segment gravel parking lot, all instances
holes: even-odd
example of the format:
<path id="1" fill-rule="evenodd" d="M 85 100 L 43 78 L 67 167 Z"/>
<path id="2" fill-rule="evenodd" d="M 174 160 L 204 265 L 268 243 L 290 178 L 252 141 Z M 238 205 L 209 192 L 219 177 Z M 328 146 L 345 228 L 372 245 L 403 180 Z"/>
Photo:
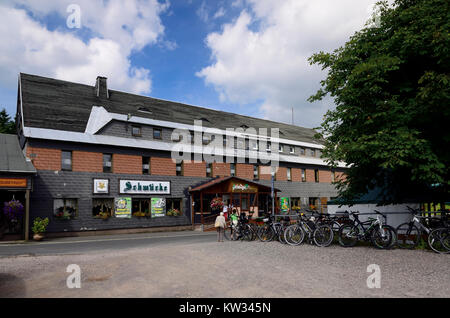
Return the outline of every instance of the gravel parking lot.
<path id="1" fill-rule="evenodd" d="M 32 256 L 19 256 L 0 258 L 0 297 L 7 297 L 450 297 L 450 255 L 441 255 L 422 250 L 379 250 L 369 247 L 342 248 L 334 245 L 327 248 L 320 248 L 309 245 L 293 247 L 274 242 L 215 242 L 215 236 L 211 235 L 211 241 L 201 242 L 186 242 L 180 240 L 164 244 L 152 244 L 126 249 L 97 251 L 80 254 Z M 81 289 L 69 289 L 66 285 L 66 267 L 70 264 L 78 264 L 81 269 Z M 368 289 L 366 282 L 369 275 L 366 268 L 371 264 L 378 264 L 381 270 L 381 288 Z"/>

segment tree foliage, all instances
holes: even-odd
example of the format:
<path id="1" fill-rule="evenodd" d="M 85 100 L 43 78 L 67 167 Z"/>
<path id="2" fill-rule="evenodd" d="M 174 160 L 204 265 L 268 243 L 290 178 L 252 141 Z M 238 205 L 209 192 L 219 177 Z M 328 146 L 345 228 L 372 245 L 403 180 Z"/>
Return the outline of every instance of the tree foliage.
<path id="1" fill-rule="evenodd" d="M 450 61 L 450 19 L 449 2 L 445 0 L 397 0 L 391 5 L 384 1 L 377 3 L 378 17 L 368 22 L 364 28 L 353 35 L 346 44 L 330 53 L 320 52 L 310 57 L 310 63 L 319 65 L 329 73 L 321 83 L 321 89 L 308 100 L 312 102 L 323 99 L 328 93 L 334 100 L 336 107 L 326 113 L 323 123 L 318 129 L 320 137 L 325 137 L 326 143 L 323 156 L 331 167 L 335 167 L 339 161 L 348 163 L 347 179 L 337 184 L 341 197 L 351 200 L 376 187 L 382 187 L 380 198 L 383 204 L 404 202 L 412 198 L 425 200 L 434 199 L 448 199 L 449 189 L 450 147 L 450 109 L 449 105 L 450 85 L 449 65 Z"/>
<path id="2" fill-rule="evenodd" d="M 11 134 L 15 134 L 16 132 L 16 125 L 14 121 L 12 120 L 11 119 L 9 115 L 7 114 L 6 109 L 3 108 L 1 112 L 0 113 L 0 133 Z"/>

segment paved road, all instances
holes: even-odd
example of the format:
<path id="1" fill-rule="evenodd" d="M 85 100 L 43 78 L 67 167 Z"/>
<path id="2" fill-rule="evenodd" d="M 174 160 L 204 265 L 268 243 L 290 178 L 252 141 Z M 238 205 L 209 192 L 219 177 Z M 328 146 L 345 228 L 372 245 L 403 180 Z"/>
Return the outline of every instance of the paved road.
<path id="1" fill-rule="evenodd" d="M 274 242 L 216 242 L 215 233 L 178 232 L 174 233 L 159 233 L 125 236 L 62 239 L 52 242 L 0 247 L 4 257 L 0 257 L 0 297 L 221 297 L 437 297 L 450 297 L 450 255 L 441 255 L 425 250 L 394 250 L 384 251 L 369 247 L 344 248 L 334 245 L 326 248 L 304 245 L 293 247 Z M 81 289 L 69 289 L 65 283 L 69 275 L 66 270 L 69 264 L 78 264 L 81 270 Z M 381 271 L 381 288 L 368 288 L 367 279 L 372 273 L 366 272 L 370 264 L 377 264 Z M 30 254 L 26 256 L 4 256 L 8 254 Z"/>
<path id="2" fill-rule="evenodd" d="M 33 255 L 37 256 L 42 255 L 71 254 L 76 254 L 112 250 L 119 250 L 140 247 L 145 247 L 152 244 L 165 244 L 183 241 L 184 243 L 207 242 L 212 240 L 216 235 L 216 233 L 206 232 L 207 233 L 192 231 L 183 231 L 181 232 L 171 232 L 130 234 L 101 236 L 77 237 L 72 237 L 48 239 L 41 242 L 36 242 L 32 241 L 25 243 L 0 243 L 0 257 Z"/>

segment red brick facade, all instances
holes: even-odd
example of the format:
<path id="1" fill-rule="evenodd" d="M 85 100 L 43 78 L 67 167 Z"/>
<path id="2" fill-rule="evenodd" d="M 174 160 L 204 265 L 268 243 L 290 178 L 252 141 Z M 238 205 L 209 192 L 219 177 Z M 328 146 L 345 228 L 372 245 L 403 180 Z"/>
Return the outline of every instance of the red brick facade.
<path id="1" fill-rule="evenodd" d="M 91 152 L 79 151 L 72 151 L 72 171 L 89 172 L 103 172 L 103 160 L 102 153 Z"/>
<path id="2" fill-rule="evenodd" d="M 131 155 L 117 154 L 113 154 L 112 161 L 112 165 L 113 173 L 124 174 L 142 174 L 142 156 Z"/>
<path id="3" fill-rule="evenodd" d="M 212 165 L 212 175 L 213 177 L 220 176 L 230 176 L 231 171 L 230 164 L 228 163 L 215 163 L 215 161 Z"/>
<path id="4" fill-rule="evenodd" d="M 61 150 L 57 149 L 45 148 L 27 147 L 26 154 L 32 161 L 37 170 L 61 170 Z M 72 170 L 80 172 L 103 172 L 103 153 L 80 151 L 72 151 Z M 122 174 L 142 174 L 142 157 L 135 155 L 113 154 L 113 173 Z M 151 175 L 159 175 L 176 176 L 176 165 L 171 158 L 167 158 L 151 157 Z M 206 162 L 183 162 L 183 175 L 191 177 L 206 177 Z M 248 164 L 236 163 L 236 176 L 239 177 L 252 180 L 254 176 L 253 169 L 254 165 Z M 212 176 L 230 176 L 230 163 L 212 163 Z M 318 169 L 319 173 L 319 182 L 324 183 L 332 183 L 332 172 L 327 169 Z M 260 166 L 259 175 L 259 180 L 271 180 L 270 167 Z M 291 180 L 294 182 L 302 182 L 302 168 L 291 168 Z M 279 167 L 276 173 L 276 180 L 281 181 L 287 181 L 287 167 Z M 306 182 L 315 182 L 315 169 L 305 169 Z M 345 172 L 335 172 L 335 180 L 345 179 Z"/>
<path id="5" fill-rule="evenodd" d="M 184 176 L 197 177 L 206 177 L 206 166 L 205 162 L 199 162 L 191 161 L 189 162 L 183 162 L 183 174 Z"/>
<path id="6" fill-rule="evenodd" d="M 306 182 L 315 182 L 315 171 L 312 169 L 306 169 L 305 175 L 306 177 Z"/>
<path id="7" fill-rule="evenodd" d="M 176 174 L 176 164 L 171 158 L 167 158 L 151 157 L 151 174 L 154 175 L 160 175 L 175 176 Z"/>
<path id="8" fill-rule="evenodd" d="M 33 166 L 38 170 L 61 170 L 61 150 L 56 149 L 40 148 L 27 147 L 26 154 L 28 158 L 32 159 Z"/>
<path id="9" fill-rule="evenodd" d="M 291 177 L 293 182 L 301 182 L 302 180 L 302 169 L 296 168 L 292 168 L 291 171 Z"/>
<path id="10" fill-rule="evenodd" d="M 287 168 L 285 167 L 278 167 L 278 170 L 276 171 L 275 180 L 278 181 L 287 181 Z"/>
<path id="11" fill-rule="evenodd" d="M 253 165 L 236 163 L 236 176 L 241 178 L 248 179 L 252 180 L 254 175 L 253 172 Z"/>
<path id="12" fill-rule="evenodd" d="M 330 183 L 332 182 L 331 177 L 331 171 L 329 170 L 319 170 L 319 182 L 324 183 Z"/>
<path id="13" fill-rule="evenodd" d="M 260 166 L 259 173 L 259 179 L 262 180 L 271 180 L 271 166 Z"/>

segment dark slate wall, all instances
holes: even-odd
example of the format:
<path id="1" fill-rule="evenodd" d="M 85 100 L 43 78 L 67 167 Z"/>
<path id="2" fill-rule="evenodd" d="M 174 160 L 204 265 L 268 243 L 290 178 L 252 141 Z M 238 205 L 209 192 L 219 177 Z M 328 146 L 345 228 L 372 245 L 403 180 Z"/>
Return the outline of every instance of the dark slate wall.
<path id="1" fill-rule="evenodd" d="M 188 191 L 189 186 L 195 186 L 211 179 L 210 178 L 151 176 L 78 172 L 58 171 L 39 171 L 35 178 L 31 199 L 30 210 L 31 220 L 38 216 L 43 217 L 49 217 L 50 221 L 48 228 L 48 232 L 95 230 L 152 227 L 187 225 L 191 224 L 190 208 L 190 197 Z M 92 198 L 111 198 L 124 195 L 119 194 L 119 179 L 165 181 L 171 181 L 171 195 L 161 196 L 168 198 L 183 198 L 184 217 L 143 218 L 120 219 L 112 217 L 106 220 L 92 218 Z M 301 197 L 335 197 L 337 193 L 333 185 L 324 183 L 307 183 L 280 181 L 275 181 L 275 187 L 281 190 L 278 196 Z M 78 199 L 78 218 L 74 220 L 58 220 L 53 218 L 53 200 L 59 198 Z M 93 178 L 110 178 L 110 193 L 106 195 L 93 194 Z M 262 181 L 258 182 L 270 187 L 270 181 Z M 131 195 L 137 198 L 144 198 L 149 196 L 137 195 Z"/>

